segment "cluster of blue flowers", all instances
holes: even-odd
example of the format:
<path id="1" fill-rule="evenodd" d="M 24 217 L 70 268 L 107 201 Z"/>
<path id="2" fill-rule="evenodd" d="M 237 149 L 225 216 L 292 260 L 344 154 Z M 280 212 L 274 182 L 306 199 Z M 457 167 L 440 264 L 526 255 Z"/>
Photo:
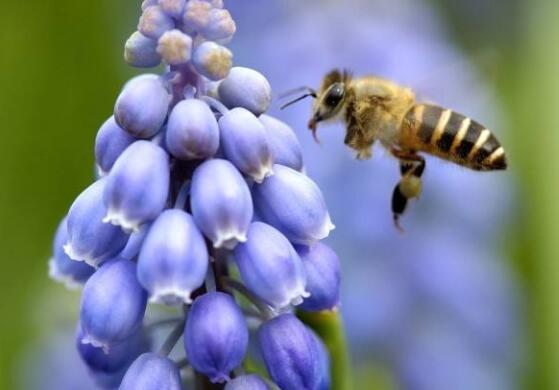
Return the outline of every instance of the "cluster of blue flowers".
<path id="1" fill-rule="evenodd" d="M 220 0 L 145 0 L 138 28 L 125 44 L 125 60 L 132 66 L 146 68 L 165 63 L 164 75 L 144 74 L 127 81 L 117 99 L 113 115 L 100 127 L 94 147 L 99 178 L 76 198 L 57 230 L 50 267 L 51 276 L 71 286 L 84 284 L 76 340 L 79 354 L 100 387 L 141 390 L 186 388 L 192 377 L 204 376 L 213 383 L 227 382 L 226 389 L 265 389 L 271 382 L 283 389 L 328 389 L 329 383 L 328 354 L 321 340 L 294 315 L 295 306 L 307 311 L 333 310 L 339 303 L 339 261 L 334 251 L 320 241 L 334 229 L 320 189 L 303 171 L 301 148 L 293 131 L 279 120 L 264 114 L 271 101 L 271 87 L 264 76 L 252 69 L 232 66 L 232 52 L 224 47 L 236 31 L 235 22 Z M 148 302 L 180 307 L 180 317 L 175 320 L 176 326 L 161 346 L 155 346 L 148 331 L 156 325 L 144 324 Z M 243 369 L 250 341 L 257 345 L 269 375 L 266 380 Z M 169 355 L 183 334 L 184 352 L 178 361 Z M 249 323 L 257 326 L 256 337 L 249 339 Z"/>

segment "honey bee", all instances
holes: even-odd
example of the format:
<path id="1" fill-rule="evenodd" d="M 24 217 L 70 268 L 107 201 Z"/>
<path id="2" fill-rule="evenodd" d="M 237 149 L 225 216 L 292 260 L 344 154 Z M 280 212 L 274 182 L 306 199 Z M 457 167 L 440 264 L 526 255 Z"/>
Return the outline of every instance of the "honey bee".
<path id="1" fill-rule="evenodd" d="M 372 147 L 377 140 L 393 156 L 399 160 L 401 176 L 393 191 L 391 204 L 394 222 L 397 228 L 401 230 L 399 220 L 406 209 L 409 200 L 420 196 L 422 186 L 421 179 L 425 169 L 425 158 L 418 153 L 426 153 L 477 171 L 505 170 L 507 166 L 505 151 L 493 133 L 485 127 L 472 119 L 448 109 L 429 104 L 418 103 L 413 91 L 387 80 L 372 76 L 355 78 L 347 71 L 333 70 L 325 76 L 318 91 L 308 87 L 302 87 L 307 93 L 281 107 L 286 107 L 309 96 L 315 98 L 312 116 L 308 124 L 314 138 L 318 142 L 316 134 L 318 123 L 339 120 L 344 122 L 346 127 L 345 144 L 355 150 L 357 159 L 367 159 L 371 157 Z"/>

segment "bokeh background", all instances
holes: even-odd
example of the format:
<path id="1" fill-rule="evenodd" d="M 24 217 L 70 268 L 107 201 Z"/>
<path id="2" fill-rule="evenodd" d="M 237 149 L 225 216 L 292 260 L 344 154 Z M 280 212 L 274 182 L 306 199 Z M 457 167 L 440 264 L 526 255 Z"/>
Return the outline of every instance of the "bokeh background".
<path id="1" fill-rule="evenodd" d="M 377 149 L 371 161 L 357 162 L 343 144 L 342 126 L 321 128 L 322 146 L 315 145 L 305 128 L 310 101 L 280 113 L 275 102 L 272 112 L 295 128 L 303 145 L 307 170 L 323 190 L 337 227 L 329 241 L 343 260 L 343 306 L 357 389 L 559 389 L 559 240 L 559 170 L 559 126 L 556 113 L 559 106 L 559 3 L 551 1 L 369 0 L 225 0 L 239 27 L 232 45 L 236 64 L 257 68 L 268 77 L 275 92 L 306 84 L 317 85 L 324 73 L 334 67 L 350 67 L 356 75 L 375 73 L 413 87 L 420 97 L 470 115 L 495 130 L 508 152 L 510 168 L 506 173 L 475 173 L 429 158 L 422 198 L 411 206 L 403 220 L 407 233 L 400 235 L 392 227 L 389 204 L 391 191 L 398 179 L 398 165 Z M 27 0 L 3 3 L 0 15 L 0 249 L 0 389 L 92 389 L 73 349 L 73 328 L 80 296 L 47 279 L 47 266 L 54 229 L 77 194 L 93 179 L 93 139 L 100 124 L 110 115 L 115 98 L 123 83 L 137 72 L 122 61 L 122 46 L 139 16 L 139 1 L 100 0 L 93 2 Z"/>

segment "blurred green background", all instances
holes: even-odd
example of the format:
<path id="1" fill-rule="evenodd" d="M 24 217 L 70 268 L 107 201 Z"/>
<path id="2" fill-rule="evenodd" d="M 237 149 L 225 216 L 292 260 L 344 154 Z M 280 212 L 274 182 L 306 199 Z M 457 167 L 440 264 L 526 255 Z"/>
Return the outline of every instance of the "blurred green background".
<path id="1" fill-rule="evenodd" d="M 75 311 L 77 294 L 67 292 L 47 278 L 47 263 L 54 229 L 75 196 L 91 181 L 93 174 L 93 140 L 98 127 L 111 111 L 114 99 L 124 81 L 136 72 L 122 61 L 122 45 L 135 25 L 138 14 L 136 1 L 98 0 L 94 2 L 24 0 L 3 3 L 0 19 L 0 122 L 2 131 L 0 161 L 0 255 L 2 267 L 0 274 L 0 389 L 17 389 L 18 362 L 25 351 L 43 338 L 57 323 L 59 315 L 69 315 L 57 306 L 64 302 Z M 432 0 L 445 16 L 450 37 L 475 59 L 481 48 L 491 48 L 496 54 L 486 71 L 491 73 L 504 108 L 509 126 L 503 141 L 509 153 L 510 169 L 516 172 L 520 190 L 519 217 L 506 231 L 504 246 L 512 255 L 528 294 L 529 367 L 524 387 L 528 389 L 559 389 L 559 280 L 559 169 L 559 126 L 557 113 L 559 109 L 559 2 L 542 0 L 529 2 L 505 1 L 475 1 L 477 7 L 464 7 L 461 1 Z"/>

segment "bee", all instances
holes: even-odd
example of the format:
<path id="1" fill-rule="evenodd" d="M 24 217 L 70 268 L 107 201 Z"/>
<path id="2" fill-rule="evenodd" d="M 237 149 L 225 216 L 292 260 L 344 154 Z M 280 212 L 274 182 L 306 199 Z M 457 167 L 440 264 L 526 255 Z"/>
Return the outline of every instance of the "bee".
<path id="1" fill-rule="evenodd" d="M 284 105 L 282 109 L 309 96 L 315 98 L 311 118 L 307 124 L 317 142 L 317 128 L 319 123 L 340 120 L 345 123 L 346 131 L 344 143 L 356 152 L 356 158 L 361 160 L 371 158 L 373 144 L 377 141 L 393 156 L 399 161 L 401 177 L 393 191 L 391 203 L 393 218 L 396 227 L 401 230 L 399 221 L 407 207 L 409 200 L 420 197 L 422 186 L 421 178 L 425 170 L 425 158 L 419 153 L 426 153 L 477 171 L 506 170 L 507 162 L 504 149 L 493 133 L 484 126 L 468 117 L 436 105 L 417 102 L 413 91 L 388 80 L 372 76 L 353 78 L 349 71 L 333 70 L 324 77 L 318 91 L 308 87 L 299 88 L 307 93 Z"/>

